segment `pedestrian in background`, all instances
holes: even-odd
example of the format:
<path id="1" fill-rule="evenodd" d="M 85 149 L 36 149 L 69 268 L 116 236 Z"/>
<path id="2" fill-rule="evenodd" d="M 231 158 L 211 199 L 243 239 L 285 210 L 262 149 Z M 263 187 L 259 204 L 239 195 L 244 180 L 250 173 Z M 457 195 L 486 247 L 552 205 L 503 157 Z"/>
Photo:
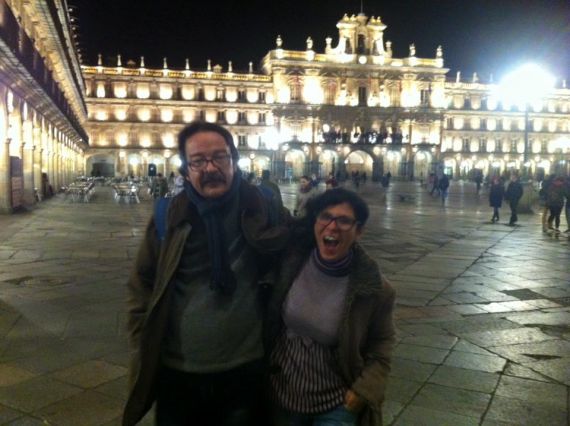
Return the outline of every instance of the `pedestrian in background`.
<path id="1" fill-rule="evenodd" d="M 306 207 L 309 200 L 315 197 L 318 193 L 317 189 L 312 185 L 312 180 L 307 176 L 305 175 L 300 178 L 299 190 L 297 196 L 294 212 L 293 212 L 295 216 L 303 217 L 306 213 Z"/>
<path id="2" fill-rule="evenodd" d="M 443 206 L 445 203 L 445 201 L 448 196 L 449 180 L 448 176 L 444 173 L 440 179 L 438 181 L 439 192 L 440 192 L 442 204 Z"/>
<path id="3" fill-rule="evenodd" d="M 325 183 L 326 184 L 326 188 L 327 190 L 332 189 L 338 187 L 338 182 L 335 178 L 333 173 L 330 173 Z"/>
<path id="4" fill-rule="evenodd" d="M 491 222 L 494 223 L 499 221 L 499 210 L 502 205 L 502 201 L 504 197 L 504 185 L 497 175 L 492 180 L 489 197 L 490 206 L 494 208 Z"/>
<path id="5" fill-rule="evenodd" d="M 522 197 L 523 193 L 523 189 L 517 174 L 512 174 L 510 182 L 505 193 L 505 199 L 509 202 L 509 206 L 511 211 L 511 215 L 508 226 L 514 226 L 518 219 L 517 211 L 519 202 Z"/>
<path id="6" fill-rule="evenodd" d="M 565 232 L 566 234 L 570 233 L 570 175 L 566 177 L 565 187 L 566 201 L 566 211 L 565 209 L 564 213 L 566 216 L 566 224 L 567 228 Z"/>
<path id="7" fill-rule="evenodd" d="M 547 191 L 547 201 L 550 212 L 548 219 L 548 229 L 553 230 L 559 234 L 560 220 L 561 213 L 564 206 L 564 200 L 568 197 L 564 180 L 560 175 L 559 177 L 554 178 Z M 552 226 L 554 222 L 555 227 Z"/>
<path id="8" fill-rule="evenodd" d="M 161 198 L 165 197 L 168 192 L 168 184 L 167 179 L 163 177 L 162 173 L 159 173 L 153 181 L 151 187 L 151 192 L 154 199 Z"/>
<path id="9" fill-rule="evenodd" d="M 542 226 L 543 232 L 547 232 L 548 228 L 547 221 L 548 223 L 548 217 L 550 213 L 547 196 L 549 188 L 553 180 L 554 175 L 549 175 L 543 180 L 541 184 L 541 188 L 539 191 L 539 203 L 543 206 L 542 217 Z"/>

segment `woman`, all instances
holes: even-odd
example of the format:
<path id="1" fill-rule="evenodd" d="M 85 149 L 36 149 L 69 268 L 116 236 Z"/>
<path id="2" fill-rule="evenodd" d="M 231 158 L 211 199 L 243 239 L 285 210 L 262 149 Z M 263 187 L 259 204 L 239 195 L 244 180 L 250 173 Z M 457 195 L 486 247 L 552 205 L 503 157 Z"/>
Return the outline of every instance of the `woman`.
<path id="1" fill-rule="evenodd" d="M 492 181 L 492 183 L 489 194 L 489 198 L 490 206 L 494 209 L 492 218 L 490 222 L 494 223 L 499 221 L 499 210 L 502 205 L 502 201 L 504 197 L 504 186 L 502 182 L 499 177 L 495 176 Z"/>
<path id="2" fill-rule="evenodd" d="M 392 316 L 395 294 L 393 289 L 380 273 L 377 265 L 358 243 L 369 214 L 367 204 L 354 192 L 341 188 L 335 188 L 325 192 L 309 202 L 304 223 L 297 227 L 294 240 L 282 261 L 277 285 L 269 307 L 266 335 L 271 353 L 270 381 L 272 397 L 276 405 L 275 423 L 280 426 L 329 425 L 356 425 L 377 426 L 382 424 L 381 410 L 395 335 Z"/>

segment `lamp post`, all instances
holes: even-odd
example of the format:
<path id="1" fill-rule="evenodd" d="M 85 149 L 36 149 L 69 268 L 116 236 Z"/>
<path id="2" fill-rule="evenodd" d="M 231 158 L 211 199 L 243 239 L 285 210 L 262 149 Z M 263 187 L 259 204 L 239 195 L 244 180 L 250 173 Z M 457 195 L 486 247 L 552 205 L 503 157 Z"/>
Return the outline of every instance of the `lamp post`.
<path id="1" fill-rule="evenodd" d="M 514 104 L 524 108 L 524 142 L 523 165 L 523 177 L 528 181 L 530 164 L 529 161 L 529 111 L 531 105 L 542 100 L 553 88 L 555 80 L 551 74 L 536 64 L 525 64 L 505 76 L 497 87 L 498 93 L 498 98 L 505 103 L 510 105 Z"/>
<path id="2" fill-rule="evenodd" d="M 517 105 L 519 109 L 524 108 L 524 150 L 523 152 L 522 183 L 526 188 L 523 193 L 523 197 L 520 207 L 520 213 L 532 213 L 531 205 L 535 195 L 529 177 L 529 170 L 530 166 L 529 157 L 529 120 L 530 106 L 540 101 L 552 90 L 555 80 L 551 74 L 536 64 L 525 64 L 516 69 L 504 77 L 498 87 L 498 92 L 497 97 L 505 103 L 509 105 Z"/>

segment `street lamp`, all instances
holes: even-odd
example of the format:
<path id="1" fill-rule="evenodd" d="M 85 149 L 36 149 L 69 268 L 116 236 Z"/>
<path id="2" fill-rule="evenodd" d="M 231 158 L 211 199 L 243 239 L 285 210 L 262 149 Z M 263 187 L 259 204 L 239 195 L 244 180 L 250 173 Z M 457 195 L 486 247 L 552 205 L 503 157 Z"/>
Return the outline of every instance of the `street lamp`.
<path id="1" fill-rule="evenodd" d="M 517 105 L 519 109 L 524 108 L 524 155 L 523 174 L 526 179 L 528 177 L 529 157 L 529 110 L 531 105 L 541 101 L 553 88 L 555 81 L 554 77 L 548 72 L 536 64 L 529 63 L 522 66 L 505 76 L 497 88 L 497 95 L 504 105 Z"/>

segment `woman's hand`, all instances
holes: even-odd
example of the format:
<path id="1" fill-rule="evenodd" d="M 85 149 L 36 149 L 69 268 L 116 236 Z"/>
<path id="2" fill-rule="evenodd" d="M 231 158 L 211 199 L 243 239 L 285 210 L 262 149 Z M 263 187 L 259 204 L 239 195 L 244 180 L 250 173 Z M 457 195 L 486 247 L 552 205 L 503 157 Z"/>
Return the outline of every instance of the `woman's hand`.
<path id="1" fill-rule="evenodd" d="M 355 393 L 355 392 L 349 389 L 345 394 L 345 398 L 344 405 L 347 410 L 352 412 L 357 413 L 363 409 L 366 404 L 366 401 Z"/>

